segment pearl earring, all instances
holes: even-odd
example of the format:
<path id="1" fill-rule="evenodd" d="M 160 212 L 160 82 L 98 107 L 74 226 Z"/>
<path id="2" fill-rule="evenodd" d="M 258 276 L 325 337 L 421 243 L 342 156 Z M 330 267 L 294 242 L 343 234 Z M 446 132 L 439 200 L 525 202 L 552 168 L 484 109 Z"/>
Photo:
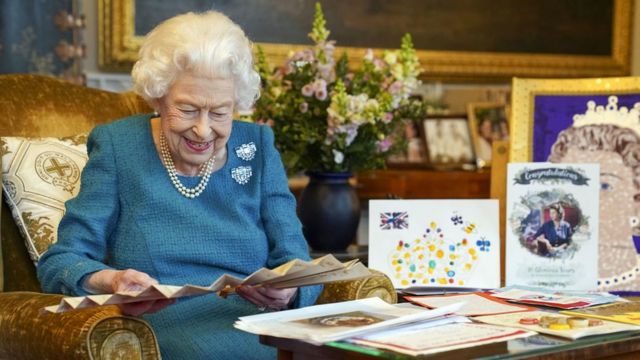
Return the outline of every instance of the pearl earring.
<path id="1" fill-rule="evenodd" d="M 158 117 L 159 116 L 159 112 L 158 111 L 154 111 L 153 113 L 154 117 Z"/>

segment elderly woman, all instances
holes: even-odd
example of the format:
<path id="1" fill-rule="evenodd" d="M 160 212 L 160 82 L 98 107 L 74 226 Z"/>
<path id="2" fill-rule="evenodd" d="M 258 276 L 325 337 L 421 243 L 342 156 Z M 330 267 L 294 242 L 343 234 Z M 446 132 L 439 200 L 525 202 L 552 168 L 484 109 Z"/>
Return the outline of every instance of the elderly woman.
<path id="1" fill-rule="evenodd" d="M 242 278 L 262 267 L 274 267 L 296 258 L 308 259 L 308 252 L 295 211 L 295 201 L 288 189 L 287 179 L 269 127 L 233 121 L 234 110 L 249 108 L 258 96 L 260 79 L 253 66 L 250 42 L 240 28 L 224 15 L 216 12 L 179 15 L 162 23 L 147 36 L 132 74 L 136 90 L 156 110 L 155 114 L 134 116 L 95 128 L 88 140 L 89 160 L 83 172 L 81 189 L 77 197 L 66 204 L 66 213 L 59 226 L 59 239 L 39 261 L 38 275 L 44 291 L 72 295 L 83 295 L 145 288 L 155 283 L 182 285 L 186 283 L 208 285 L 225 272 Z M 163 357 L 167 359 L 228 358 L 274 358 L 272 350 L 259 344 L 256 337 L 234 330 L 232 325 L 239 316 L 252 314 L 263 308 L 278 309 L 311 305 L 315 300 L 320 288 L 283 289 L 243 287 L 238 290 L 239 297 L 202 296 L 181 300 L 161 311 L 170 301 L 148 301 L 121 306 L 125 314 L 144 315 L 156 333 Z"/>

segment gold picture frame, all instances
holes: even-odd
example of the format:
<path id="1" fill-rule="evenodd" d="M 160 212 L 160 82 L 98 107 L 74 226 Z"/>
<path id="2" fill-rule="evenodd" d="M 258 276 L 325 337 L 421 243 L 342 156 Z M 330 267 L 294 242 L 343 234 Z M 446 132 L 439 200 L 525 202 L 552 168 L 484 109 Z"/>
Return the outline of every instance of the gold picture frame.
<path id="1" fill-rule="evenodd" d="M 468 104 L 467 109 L 470 131 L 476 157 L 476 163 L 479 168 L 490 166 L 492 158 L 492 145 L 494 141 L 503 141 L 508 140 L 510 135 L 509 106 L 501 102 L 473 102 Z"/>
<path id="2" fill-rule="evenodd" d="M 468 118 L 466 114 L 450 114 L 452 115 L 429 116 L 422 121 L 422 128 L 425 140 L 427 152 L 427 156 L 430 167 L 440 170 L 465 169 L 467 170 L 475 168 L 475 150 L 471 133 L 471 129 Z"/>
<path id="3" fill-rule="evenodd" d="M 508 81 L 512 76 L 527 77 L 575 77 L 628 75 L 630 71 L 630 45 L 632 21 L 632 0 L 613 0 L 611 33 L 612 39 L 611 52 L 605 55 L 573 55 L 532 53 L 524 50 L 520 52 L 450 51 L 440 51 L 424 49 L 416 50 L 425 70 L 422 76 L 424 80 L 465 81 Z M 99 0 L 99 66 L 101 70 L 129 72 L 135 60 L 143 37 L 135 34 L 135 8 L 136 0 Z M 269 43 L 260 43 L 272 64 L 283 64 L 289 52 L 309 47 L 304 45 Z M 355 67 L 359 61 L 364 55 L 367 49 L 354 47 L 338 47 L 338 53 L 346 52 Z M 380 54 L 384 49 L 374 49 L 375 53 Z"/>
<path id="4" fill-rule="evenodd" d="M 543 154 L 550 152 L 550 145 L 541 144 L 555 140 L 555 135 L 571 125 L 571 114 L 567 114 L 561 120 L 567 124 L 559 124 L 559 120 L 555 118 L 553 134 L 548 135 L 549 139 L 544 139 L 533 134 L 541 132 L 535 129 L 540 126 L 536 121 L 536 103 L 541 96 L 548 97 L 579 96 L 589 98 L 600 96 L 640 94 L 640 77 L 616 77 L 612 78 L 560 79 L 530 79 L 514 78 L 512 83 L 511 126 L 511 138 L 509 154 L 509 162 L 547 161 Z M 575 113 L 585 112 L 586 108 L 586 100 L 583 104 Z M 534 145 L 542 150 L 534 149 Z M 534 156 L 534 152 L 541 154 Z"/>

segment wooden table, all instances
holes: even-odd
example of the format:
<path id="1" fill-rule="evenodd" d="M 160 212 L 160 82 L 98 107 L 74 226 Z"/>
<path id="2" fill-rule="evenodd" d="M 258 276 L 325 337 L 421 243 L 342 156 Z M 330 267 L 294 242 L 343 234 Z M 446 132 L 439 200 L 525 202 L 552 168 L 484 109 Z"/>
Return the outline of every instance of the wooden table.
<path id="1" fill-rule="evenodd" d="M 422 359 L 475 359 L 479 358 L 498 359 L 640 359 L 640 332 L 630 332 L 588 337 L 574 341 L 543 335 L 536 335 L 528 338 L 512 340 L 491 344 L 418 357 Z M 330 343 L 322 346 L 317 346 L 296 340 L 265 336 L 260 336 L 260 343 L 278 348 L 278 360 L 321 359 L 409 359 L 409 356 L 382 350 L 354 346 L 341 342 Z"/>
<path id="2" fill-rule="evenodd" d="M 384 170 L 365 171 L 357 173 L 357 177 L 352 179 L 352 183 L 355 187 L 361 200 L 365 201 L 371 199 L 385 199 L 391 196 L 408 199 L 475 199 L 488 198 L 490 190 L 490 180 L 491 174 L 490 170 L 468 171 L 443 171 L 408 169 L 388 169 Z M 304 187 L 308 184 L 308 177 L 291 177 L 289 181 L 289 188 L 298 199 Z"/>

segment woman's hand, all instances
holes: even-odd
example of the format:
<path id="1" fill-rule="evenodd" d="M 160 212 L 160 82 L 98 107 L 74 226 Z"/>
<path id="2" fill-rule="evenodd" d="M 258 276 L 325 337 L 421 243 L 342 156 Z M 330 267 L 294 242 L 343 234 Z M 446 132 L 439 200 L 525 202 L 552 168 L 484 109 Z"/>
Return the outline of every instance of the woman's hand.
<path id="1" fill-rule="evenodd" d="M 115 270 L 107 269 L 91 274 L 84 282 L 83 287 L 88 291 L 94 293 L 113 293 L 131 291 L 139 291 L 144 290 L 158 282 L 147 274 L 132 269 L 122 270 Z M 134 316 L 138 316 L 147 313 L 154 313 L 175 302 L 173 299 L 163 299 L 161 300 L 150 300 L 121 304 L 119 306 L 124 314 Z"/>
<path id="2" fill-rule="evenodd" d="M 298 289 L 296 288 L 278 289 L 269 287 L 255 286 L 241 286 L 236 289 L 237 294 L 257 306 L 258 308 L 263 309 L 280 310 L 286 308 L 293 300 Z"/>

